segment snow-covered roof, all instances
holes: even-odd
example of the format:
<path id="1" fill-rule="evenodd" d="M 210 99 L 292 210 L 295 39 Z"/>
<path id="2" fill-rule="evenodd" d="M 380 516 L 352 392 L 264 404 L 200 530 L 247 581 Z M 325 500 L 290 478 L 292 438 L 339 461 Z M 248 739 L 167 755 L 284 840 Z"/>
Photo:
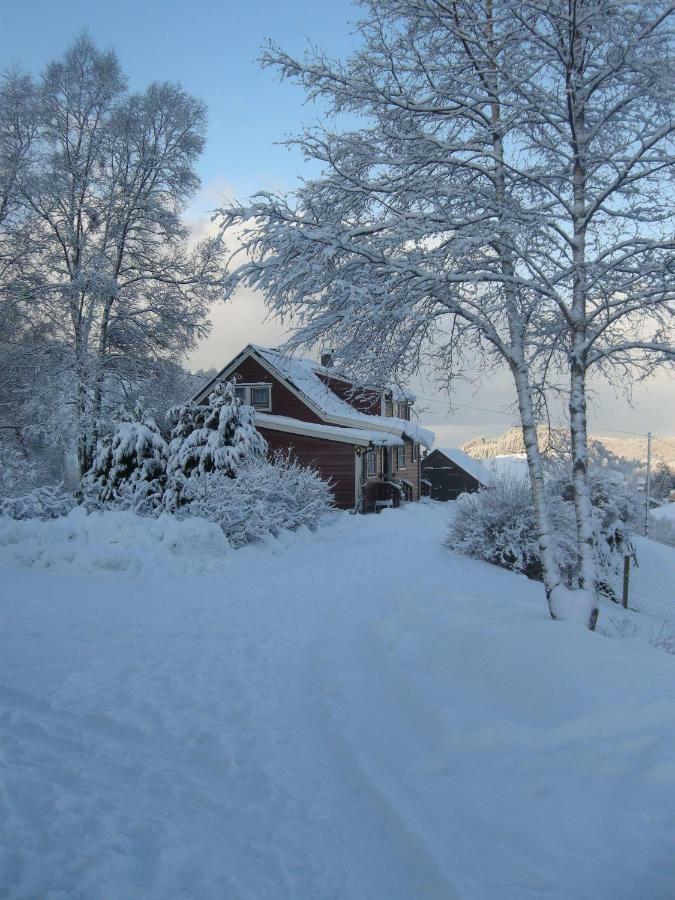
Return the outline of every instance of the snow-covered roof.
<path id="1" fill-rule="evenodd" d="M 359 411 L 332 391 L 319 375 L 335 378 L 343 377 L 331 369 L 323 367 L 314 360 L 296 357 L 277 350 L 252 344 L 248 347 L 269 366 L 275 370 L 319 411 L 322 417 L 336 423 L 352 428 L 360 428 L 370 432 L 375 431 L 384 431 L 398 435 L 405 434 L 408 438 L 430 449 L 436 437 L 433 433 L 413 422 L 395 417 L 369 415 Z"/>
<path id="2" fill-rule="evenodd" d="M 256 426 L 263 428 L 297 434 L 301 434 L 363 446 L 403 446 L 403 440 L 400 435 L 374 430 L 368 430 L 329 425 L 309 422 L 288 417 L 256 412 L 255 419 Z"/>
<path id="3" fill-rule="evenodd" d="M 486 460 L 478 460 L 471 457 L 463 451 L 457 448 L 435 448 L 434 452 L 438 452 L 442 454 L 450 461 L 461 468 L 486 487 L 491 485 L 494 480 L 494 476 L 484 464 Z"/>

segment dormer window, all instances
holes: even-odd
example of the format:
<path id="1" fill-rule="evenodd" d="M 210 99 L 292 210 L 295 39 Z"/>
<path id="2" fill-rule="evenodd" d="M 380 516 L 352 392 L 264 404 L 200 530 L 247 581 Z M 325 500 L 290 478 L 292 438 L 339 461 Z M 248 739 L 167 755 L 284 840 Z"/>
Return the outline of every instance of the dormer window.
<path id="1" fill-rule="evenodd" d="M 397 416 L 402 419 L 409 421 L 410 419 L 410 404 L 404 401 L 400 401 L 397 405 Z"/>
<path id="2" fill-rule="evenodd" d="M 259 411 L 271 411 L 271 385 L 267 384 L 238 384 L 235 388 L 235 394 L 242 404 L 250 405 L 255 409 Z"/>

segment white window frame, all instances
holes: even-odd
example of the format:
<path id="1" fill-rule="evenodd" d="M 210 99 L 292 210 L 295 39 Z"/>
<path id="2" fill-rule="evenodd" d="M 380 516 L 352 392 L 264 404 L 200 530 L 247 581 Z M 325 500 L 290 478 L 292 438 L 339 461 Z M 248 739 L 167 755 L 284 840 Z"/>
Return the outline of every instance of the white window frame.
<path id="1" fill-rule="evenodd" d="M 419 444 L 413 440 L 412 447 L 412 456 L 413 462 L 419 462 Z"/>
<path id="2" fill-rule="evenodd" d="M 397 446 L 397 469 L 405 468 L 405 440 L 402 446 Z"/>
<path id="3" fill-rule="evenodd" d="M 260 412 L 271 412 L 272 408 L 272 385 L 266 381 L 259 383 L 239 383 L 234 386 L 238 389 L 245 391 L 245 398 L 242 402 L 252 407 Z M 267 390 L 268 401 L 266 406 L 259 405 L 255 406 L 252 401 L 252 389 L 262 389 L 263 388 Z"/>
<path id="4" fill-rule="evenodd" d="M 367 467 L 366 469 L 367 477 L 376 477 L 378 473 L 378 450 L 374 447 L 367 455 Z"/>

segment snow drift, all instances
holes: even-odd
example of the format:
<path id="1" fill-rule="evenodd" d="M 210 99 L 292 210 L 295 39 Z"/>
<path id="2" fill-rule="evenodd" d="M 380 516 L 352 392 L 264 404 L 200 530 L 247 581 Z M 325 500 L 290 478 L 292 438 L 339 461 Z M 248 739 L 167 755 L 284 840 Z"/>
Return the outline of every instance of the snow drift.
<path id="1" fill-rule="evenodd" d="M 95 572 L 101 570 L 146 574 L 182 575 L 222 570 L 224 556 L 230 547 L 219 526 L 198 518 L 179 519 L 167 513 L 157 518 L 140 517 L 129 511 L 111 511 L 86 513 L 82 507 L 78 507 L 64 517 L 48 521 L 0 519 L 0 564 L 31 568 L 54 569 L 72 568 L 80 572 Z"/>

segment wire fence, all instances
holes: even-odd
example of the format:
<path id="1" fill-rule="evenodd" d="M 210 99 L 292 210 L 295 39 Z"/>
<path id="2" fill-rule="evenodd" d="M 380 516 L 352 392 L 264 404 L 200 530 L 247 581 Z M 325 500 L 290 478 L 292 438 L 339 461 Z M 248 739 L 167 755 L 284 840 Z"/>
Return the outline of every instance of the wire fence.
<path id="1" fill-rule="evenodd" d="M 675 521 L 650 517 L 649 528 L 649 540 L 641 539 L 636 540 L 636 554 L 637 564 L 631 559 L 627 588 L 628 607 L 650 617 L 669 634 L 675 637 L 675 555 L 664 547 L 675 547 Z"/>
<path id="2" fill-rule="evenodd" d="M 649 521 L 648 536 L 650 539 L 675 548 L 675 519 L 661 518 L 650 516 Z"/>

